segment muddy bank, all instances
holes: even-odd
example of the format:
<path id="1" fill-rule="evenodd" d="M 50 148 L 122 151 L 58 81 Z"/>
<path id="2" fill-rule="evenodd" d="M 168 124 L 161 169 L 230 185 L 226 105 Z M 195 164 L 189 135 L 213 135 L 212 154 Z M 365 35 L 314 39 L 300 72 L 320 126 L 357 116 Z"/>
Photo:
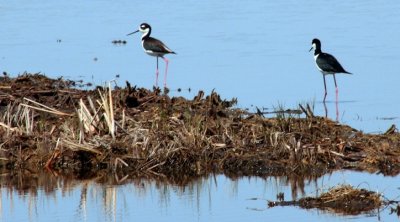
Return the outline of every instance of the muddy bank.
<path id="1" fill-rule="evenodd" d="M 201 91 L 192 99 L 168 96 L 167 90 L 138 88 L 128 83 L 124 88 L 109 87 L 97 87 L 92 90 L 82 90 L 76 87 L 79 83 L 61 78 L 51 79 L 39 74 L 25 74 L 14 78 L 4 77 L 0 78 L 0 167 L 7 170 L 24 169 L 46 169 L 54 173 L 82 175 L 83 178 L 92 176 L 100 172 L 117 172 L 122 175 L 137 174 L 150 174 L 162 176 L 202 175 L 212 172 L 221 172 L 234 177 L 244 175 L 321 174 L 328 171 L 338 169 L 353 169 L 374 172 L 378 171 L 386 175 L 398 175 L 400 168 L 400 135 L 395 128 L 384 134 L 376 135 L 367 134 L 325 118 L 314 116 L 311 111 L 307 111 L 307 115 L 279 113 L 273 118 L 266 118 L 259 114 L 235 108 L 235 100 L 223 100 L 215 91 L 208 95 Z"/>

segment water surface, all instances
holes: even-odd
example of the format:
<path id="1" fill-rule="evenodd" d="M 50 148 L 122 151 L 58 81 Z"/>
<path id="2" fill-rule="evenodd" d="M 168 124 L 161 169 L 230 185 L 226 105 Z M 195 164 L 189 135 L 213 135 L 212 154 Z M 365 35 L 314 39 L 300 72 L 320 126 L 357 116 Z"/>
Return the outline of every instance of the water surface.
<path id="1" fill-rule="evenodd" d="M 153 26 L 152 35 L 161 39 L 178 54 L 169 56 L 170 62 L 168 85 L 172 90 L 172 95 L 183 95 L 191 98 L 199 89 L 209 92 L 214 88 L 225 98 L 238 97 L 240 106 L 254 111 L 256 106 L 272 109 L 280 105 L 295 109 L 298 103 L 314 103 L 316 114 L 325 115 L 322 101 L 323 95 L 323 85 L 322 76 L 315 67 L 312 53 L 308 52 L 313 38 L 318 37 L 322 42 L 322 49 L 336 56 L 345 68 L 355 75 L 337 75 L 339 90 L 339 121 L 367 132 L 383 132 L 394 123 L 398 124 L 400 105 L 397 89 L 399 77 L 396 67 L 400 60 L 398 40 L 400 36 L 400 1 L 337 1 L 333 2 L 319 1 L 294 1 L 276 2 L 258 0 L 249 2 L 237 1 L 134 1 L 122 0 L 117 2 L 104 0 L 84 1 L 5 1 L 0 3 L 0 24 L 3 29 L 0 39 L 0 69 L 15 75 L 24 71 L 45 73 L 50 76 L 83 79 L 98 84 L 114 79 L 116 74 L 120 75 L 119 84 L 123 85 L 125 80 L 142 87 L 153 87 L 156 58 L 145 55 L 141 47 L 139 34 L 127 38 L 126 34 L 137 29 L 140 23 L 147 22 Z M 336 119 L 333 77 L 328 76 L 328 117 Z M 111 44 L 111 40 L 127 40 L 128 44 L 118 46 Z M 177 88 L 192 88 L 192 93 L 176 93 Z M 161 60 L 160 69 L 165 69 Z"/>
<path id="2" fill-rule="evenodd" d="M 141 48 L 139 34 L 127 38 L 126 34 L 136 30 L 141 22 L 149 22 L 153 28 L 153 36 L 161 39 L 178 54 L 169 56 L 170 62 L 168 81 L 171 95 L 193 97 L 199 89 L 208 93 L 214 89 L 225 98 L 238 97 L 238 106 L 254 111 L 256 106 L 271 111 L 276 107 L 295 108 L 300 102 L 313 104 L 317 115 L 326 115 L 323 103 L 323 83 L 321 74 L 316 69 L 310 48 L 312 39 L 318 37 L 322 42 L 322 49 L 336 56 L 345 68 L 354 75 L 337 75 L 339 89 L 338 118 L 336 112 L 333 78 L 329 75 L 327 79 L 328 88 L 327 107 L 329 117 L 367 132 L 383 132 L 393 124 L 399 125 L 400 98 L 397 89 L 400 81 L 397 68 L 400 58 L 400 1 L 296 1 L 240 1 L 234 0 L 206 1 L 136 1 L 122 0 L 118 1 L 98 0 L 86 1 L 68 0 L 50 1 L 40 0 L 34 1 L 26 0 L 10 1 L 0 0 L 0 70 L 14 76 L 25 71 L 44 73 L 52 77 L 63 76 L 70 79 L 83 80 L 97 84 L 117 78 L 117 84 L 123 86 L 126 80 L 141 87 L 153 87 L 156 59 L 146 55 Z M 266 199 L 275 200 L 277 192 L 284 192 L 287 200 L 316 194 L 329 187 L 344 183 L 380 191 L 392 198 L 398 198 L 398 177 L 384 177 L 379 175 L 341 171 L 318 179 L 301 182 L 294 182 L 283 177 L 262 179 L 255 177 L 232 180 L 220 175 L 207 177 L 182 186 L 148 180 L 128 183 L 124 185 L 103 185 L 90 181 L 70 181 L 52 178 L 48 186 L 22 182 L 18 185 L 3 183 L 1 190 L 0 221 L 130 221 L 134 220 L 161 221 L 265 221 L 269 220 L 304 221 L 378 221 L 377 214 L 348 217 L 328 214 L 317 210 L 305 210 L 294 207 L 266 209 Z M 387 209 L 380 214 L 382 222 L 397 220 Z M 113 45 L 112 40 L 128 40 L 127 45 Z M 191 87 L 191 91 L 177 92 L 178 88 L 187 89 Z M 162 60 L 159 67 L 163 70 Z M 255 197 L 260 200 L 249 200 Z"/>
<path id="3" fill-rule="evenodd" d="M 389 208 L 357 216 L 349 216 L 337 215 L 316 209 L 307 210 L 296 207 L 281 207 L 267 208 L 267 200 L 276 200 L 276 194 L 283 192 L 286 200 L 292 200 L 307 196 L 314 196 L 326 191 L 331 187 L 342 184 L 349 184 L 354 186 L 384 193 L 385 197 L 392 200 L 399 197 L 398 179 L 375 174 L 360 173 L 345 171 L 339 171 L 317 179 L 309 178 L 267 177 L 269 178 L 247 177 L 239 179 L 230 179 L 222 175 L 212 175 L 181 185 L 144 179 L 130 181 L 123 185 L 115 185 L 115 180 L 111 177 L 108 184 L 99 184 L 92 180 L 82 181 L 69 180 L 47 175 L 40 175 L 39 179 L 30 184 L 19 183 L 20 186 L 10 186 L 2 182 L 0 192 L 0 221 L 145 221 L 269 221 L 379 221 L 396 221 L 397 215 L 390 215 Z"/>

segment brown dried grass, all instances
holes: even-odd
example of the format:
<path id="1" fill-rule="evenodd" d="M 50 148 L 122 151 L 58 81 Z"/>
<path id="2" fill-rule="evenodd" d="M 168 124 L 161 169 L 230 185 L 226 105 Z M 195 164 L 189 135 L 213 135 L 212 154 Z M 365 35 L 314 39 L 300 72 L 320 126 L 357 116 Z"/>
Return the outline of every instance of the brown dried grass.
<path id="1" fill-rule="evenodd" d="M 55 80 L 39 75 L 25 75 L 0 83 L 10 89 L 0 108 L 5 111 L 0 112 L 0 136 L 3 140 L 0 158 L 7 159 L 10 167 L 16 166 L 19 160 L 25 158 L 17 158 L 15 150 L 22 149 L 21 155 L 31 155 L 31 164 L 35 166 L 47 165 L 51 170 L 63 170 L 71 168 L 83 168 L 95 171 L 99 169 L 121 170 L 127 173 L 144 172 L 159 174 L 183 173 L 192 174 L 204 174 L 210 171 L 222 171 L 226 173 L 251 175 L 280 170 L 291 173 L 310 172 L 328 169 L 349 168 L 376 170 L 382 168 L 386 174 L 398 173 L 400 151 L 395 148 L 400 146 L 400 138 L 398 132 L 382 135 L 369 135 L 322 117 L 315 117 L 311 109 L 307 108 L 307 117 L 303 118 L 297 114 L 293 115 L 280 111 L 275 118 L 266 118 L 259 114 L 233 108 L 236 100 L 222 100 L 216 91 L 207 96 L 201 91 L 191 100 L 179 97 L 171 98 L 157 89 L 151 90 L 132 88 L 128 82 L 124 89 L 114 89 L 110 86 L 96 90 L 80 90 L 71 88 L 72 83 L 61 79 Z M 24 101 L 34 105 L 25 106 Z"/>

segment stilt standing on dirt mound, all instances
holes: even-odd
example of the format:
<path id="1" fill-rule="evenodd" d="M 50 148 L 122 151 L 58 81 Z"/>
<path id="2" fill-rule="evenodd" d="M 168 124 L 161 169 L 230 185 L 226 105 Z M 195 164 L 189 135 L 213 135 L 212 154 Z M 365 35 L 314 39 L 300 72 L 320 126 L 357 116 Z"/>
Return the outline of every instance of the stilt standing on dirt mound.
<path id="1" fill-rule="evenodd" d="M 176 53 L 167 47 L 164 43 L 157 39 L 150 37 L 151 31 L 151 27 L 150 25 L 146 23 L 142 23 L 139 27 L 139 29 L 133 32 L 128 34 L 129 35 L 139 32 L 139 31 L 143 33 L 142 38 L 142 46 L 144 50 L 148 55 L 155 56 L 157 59 L 156 77 L 156 81 L 155 85 L 158 86 L 158 77 L 159 73 L 158 64 L 158 59 L 160 56 L 164 60 L 166 64 L 164 80 L 164 87 L 166 87 L 166 81 L 168 68 L 168 64 L 169 60 L 163 56 L 166 54 L 176 54 Z"/>
<path id="2" fill-rule="evenodd" d="M 323 75 L 324 85 L 325 91 L 324 98 L 323 102 L 325 103 L 325 101 L 327 94 L 325 75 L 329 74 L 333 74 L 336 90 L 336 101 L 338 101 L 338 89 L 336 81 L 335 74 L 338 73 L 353 74 L 351 73 L 346 71 L 337 60 L 335 57 L 327 53 L 323 53 L 321 50 L 321 43 L 319 39 L 313 39 L 312 42 L 312 47 L 309 51 L 313 50 L 314 48 L 314 57 L 316 64 L 317 68 L 320 70 Z"/>

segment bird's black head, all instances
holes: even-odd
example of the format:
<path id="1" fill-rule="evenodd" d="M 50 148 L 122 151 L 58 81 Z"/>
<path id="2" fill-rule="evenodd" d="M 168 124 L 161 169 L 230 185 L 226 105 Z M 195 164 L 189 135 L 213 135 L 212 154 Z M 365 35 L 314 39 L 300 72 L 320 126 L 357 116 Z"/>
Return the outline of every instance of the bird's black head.
<path id="1" fill-rule="evenodd" d="M 316 51 L 320 51 L 321 49 L 321 43 L 319 39 L 315 38 L 312 40 L 312 46 L 309 51 L 311 51 L 313 49 Z"/>
<path id="2" fill-rule="evenodd" d="M 143 33 L 143 37 L 141 38 L 145 37 L 149 37 L 151 33 L 151 27 L 150 25 L 146 23 L 142 23 L 139 27 L 139 31 Z"/>
<path id="3" fill-rule="evenodd" d="M 139 29 L 133 32 L 128 34 L 129 35 L 139 32 L 139 31 L 143 33 L 143 37 L 145 37 L 146 35 L 146 37 L 150 36 L 151 31 L 151 27 L 150 25 L 146 23 L 142 23 L 139 27 Z"/>
<path id="4" fill-rule="evenodd" d="M 143 31 L 141 32 L 146 32 L 144 31 L 148 29 L 149 30 L 151 30 L 151 26 L 150 25 L 146 23 L 142 23 L 139 27 L 139 30 Z"/>
<path id="5" fill-rule="evenodd" d="M 320 40 L 316 38 L 315 37 L 312 41 L 312 44 L 315 44 L 320 46 L 321 44 Z"/>

